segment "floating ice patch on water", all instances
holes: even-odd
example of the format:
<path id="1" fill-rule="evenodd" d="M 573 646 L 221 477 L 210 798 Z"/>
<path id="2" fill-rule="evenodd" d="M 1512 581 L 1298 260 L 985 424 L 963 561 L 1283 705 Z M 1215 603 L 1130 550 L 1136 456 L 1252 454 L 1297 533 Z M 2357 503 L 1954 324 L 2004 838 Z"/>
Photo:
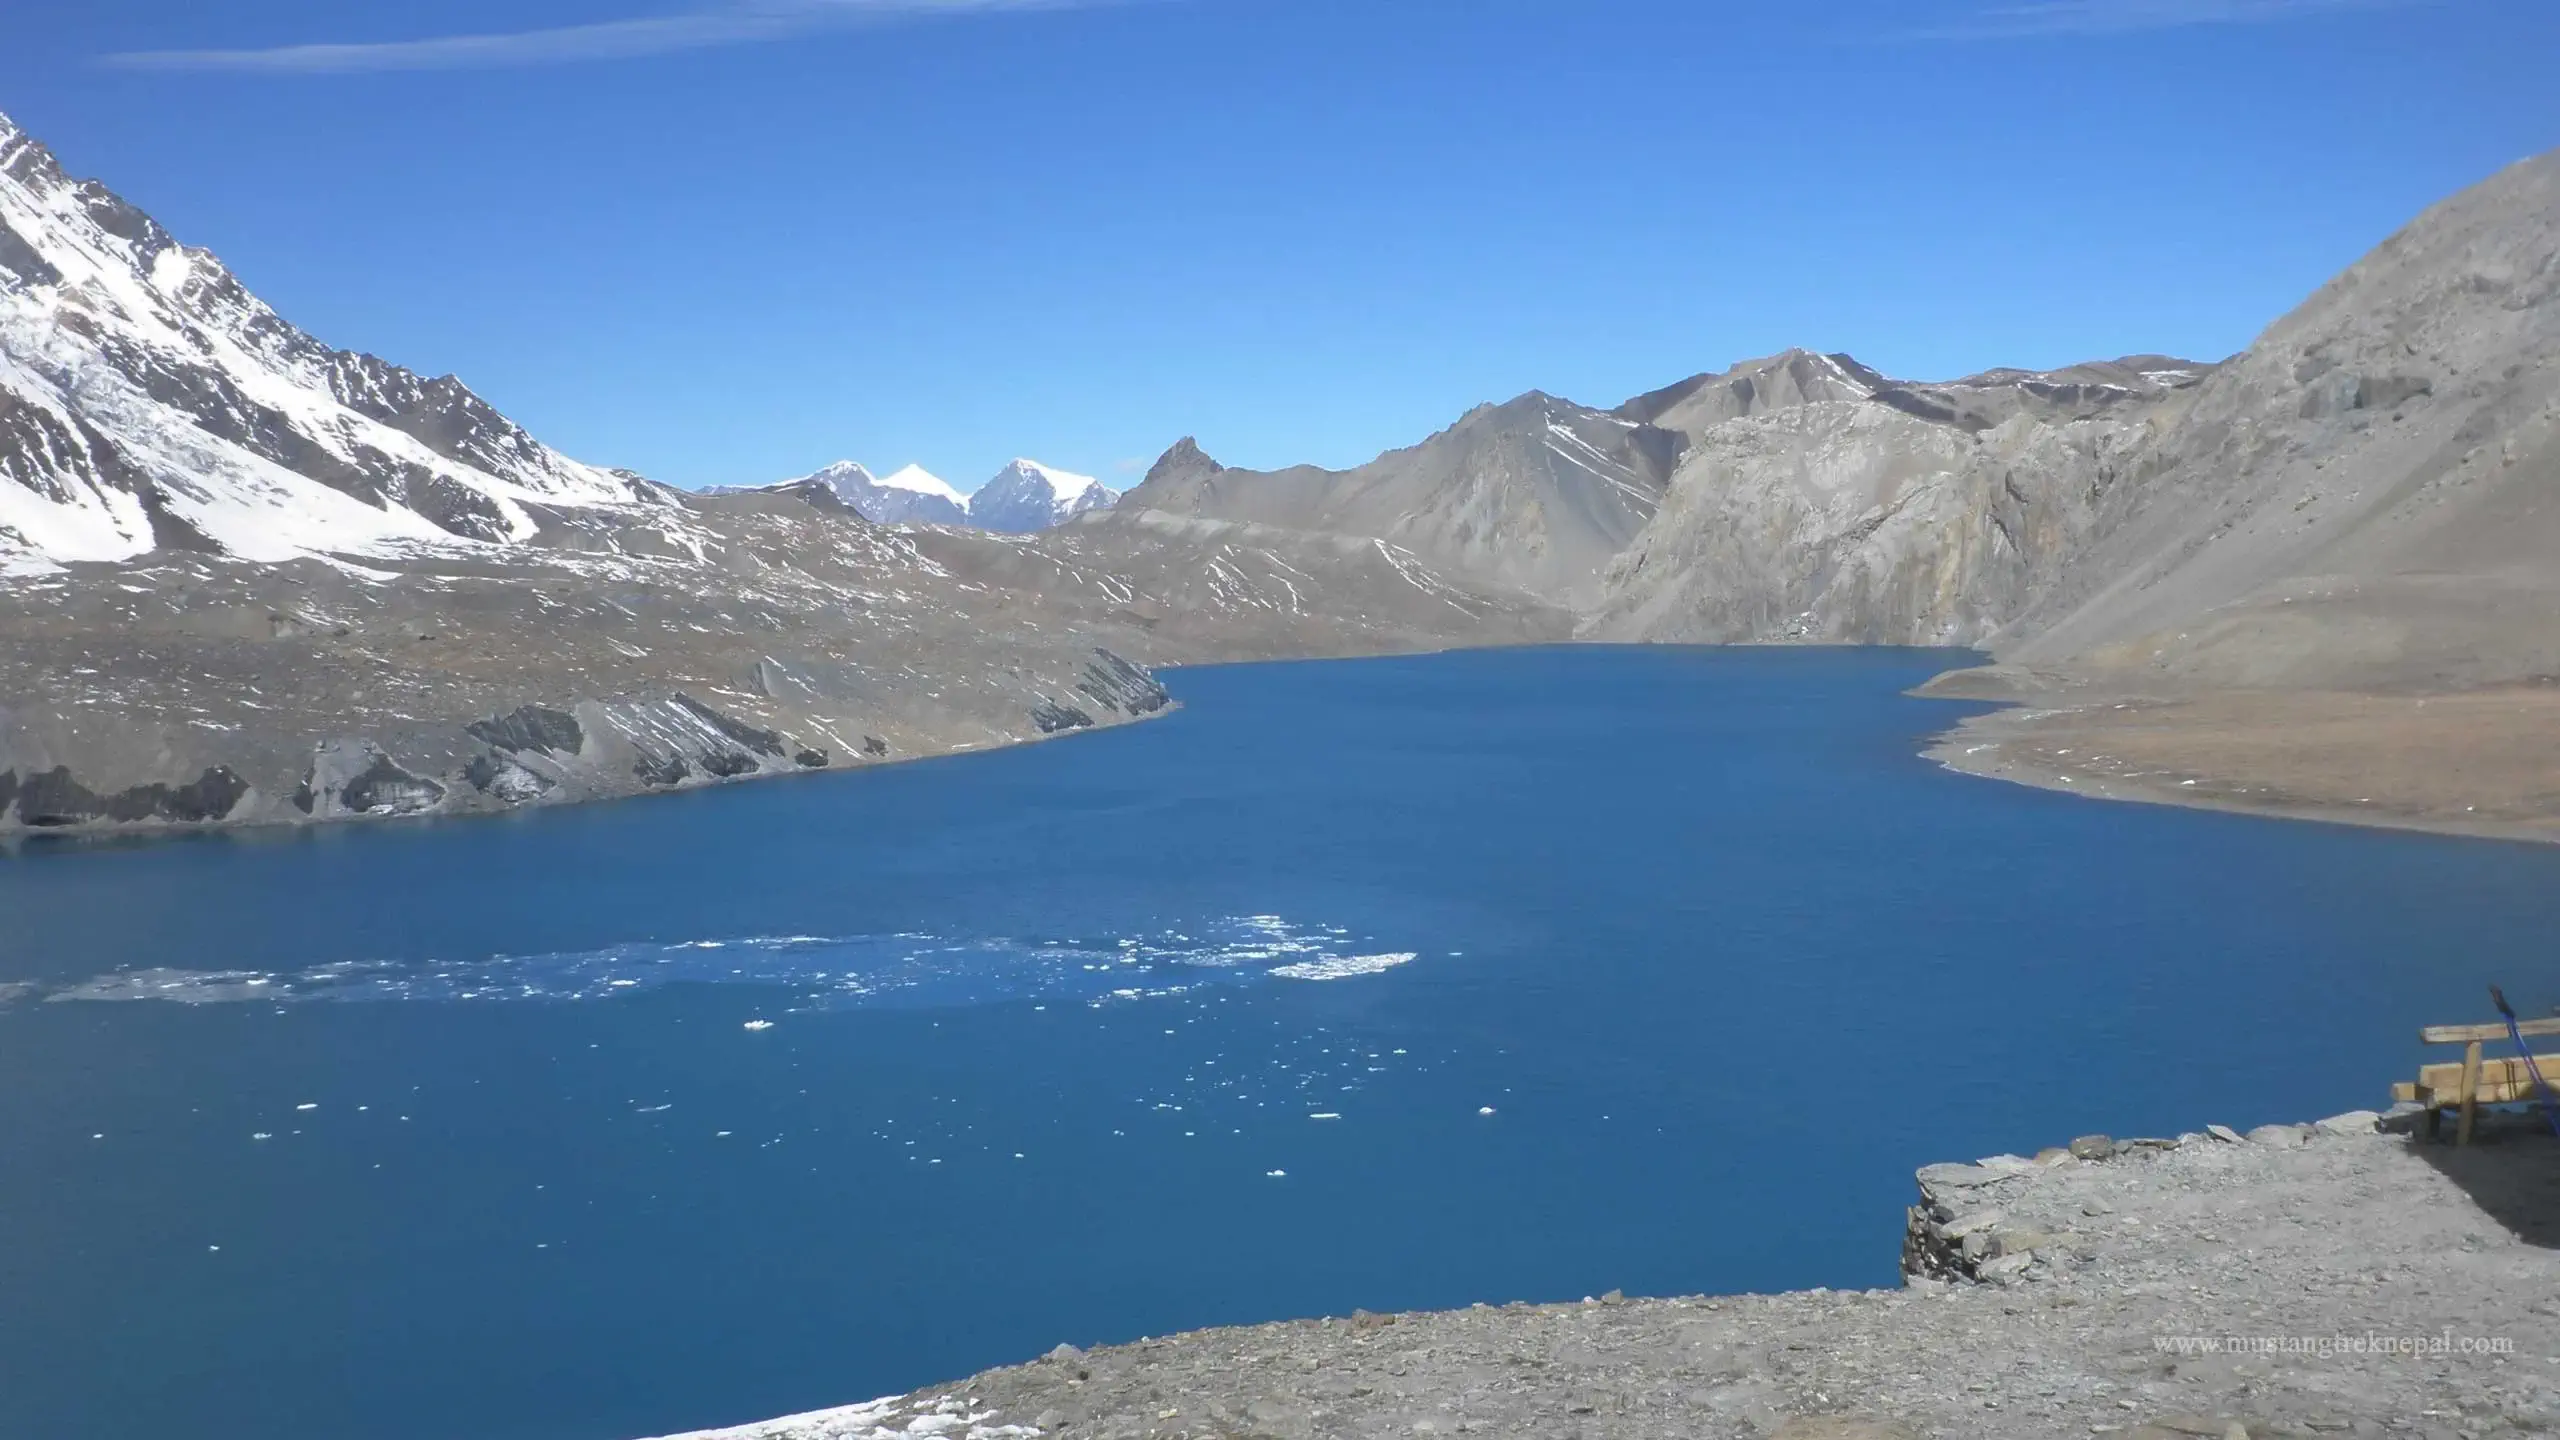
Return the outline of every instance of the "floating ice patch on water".
<path id="1" fill-rule="evenodd" d="M 189 1004 L 312 1001 L 578 1001 L 641 993 L 679 984 L 759 986 L 794 991 L 793 1010 L 819 1010 L 896 1005 L 923 1006 L 1059 999 L 1102 1005 L 1179 994 L 1207 985 L 1279 979 L 1336 980 L 1376 974 L 1415 960 L 1415 952 L 1363 953 L 1353 935 L 1338 927 L 1300 927 L 1276 916 L 1258 915 L 1195 923 L 1152 935 L 1047 939 L 946 937 L 912 932 L 834 937 L 798 935 L 625 943 L 588 950 L 454 960 L 339 962 L 296 971 L 157 968 L 116 972 L 49 990 L 50 1001 L 165 1001 Z M 770 1028 L 770 1019 L 744 1021 L 750 1032 Z"/>
<path id="2" fill-rule="evenodd" d="M 51 1000 L 123 1001 L 161 999 L 190 1003 L 275 999 L 274 976 L 249 971 L 189 971 L 166 967 L 117 972 L 56 990 L 46 997 Z"/>
<path id="3" fill-rule="evenodd" d="M 1275 967 L 1268 973 L 1281 978 L 1312 981 L 1328 981 L 1377 974 L 1411 962 L 1417 958 L 1416 952 L 1351 956 L 1304 961 Z"/>

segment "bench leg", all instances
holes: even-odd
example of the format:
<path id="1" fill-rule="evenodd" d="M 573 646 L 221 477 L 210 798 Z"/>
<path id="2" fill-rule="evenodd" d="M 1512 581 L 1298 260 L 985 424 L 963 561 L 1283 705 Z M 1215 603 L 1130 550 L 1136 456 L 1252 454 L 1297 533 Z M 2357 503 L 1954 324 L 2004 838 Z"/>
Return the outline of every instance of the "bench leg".
<path id="1" fill-rule="evenodd" d="M 2425 1127 L 2426 1139 L 2431 1142 L 2439 1142 L 2442 1137 L 2442 1124 L 2444 1112 L 2442 1107 L 2430 1104 L 2425 1114 Z"/>
<path id="2" fill-rule="evenodd" d="M 2482 1067 L 2482 1045 L 2475 1041 L 2466 1048 L 2459 1096 L 2460 1114 L 2456 1145 L 2467 1146 L 2472 1142 L 2476 1120 L 2478 1085 Z"/>

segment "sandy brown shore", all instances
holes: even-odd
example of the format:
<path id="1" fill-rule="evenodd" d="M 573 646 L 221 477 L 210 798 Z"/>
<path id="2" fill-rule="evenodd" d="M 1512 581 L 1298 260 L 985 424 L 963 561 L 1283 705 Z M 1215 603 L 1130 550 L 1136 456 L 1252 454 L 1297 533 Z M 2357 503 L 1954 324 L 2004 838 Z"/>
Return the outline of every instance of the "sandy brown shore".
<path id="1" fill-rule="evenodd" d="M 2191 806 L 2283 817 L 2506 839 L 2560 841 L 2560 686 L 2510 686 L 2437 694 L 2380 694 L 2336 691 L 2234 690 L 2170 697 L 2081 692 L 2016 693 L 1958 671 L 1923 691 L 1950 698 L 2015 698 L 2019 707 L 1968 719 L 1930 747 L 1929 756 L 1966 773 L 2105 799 Z"/>

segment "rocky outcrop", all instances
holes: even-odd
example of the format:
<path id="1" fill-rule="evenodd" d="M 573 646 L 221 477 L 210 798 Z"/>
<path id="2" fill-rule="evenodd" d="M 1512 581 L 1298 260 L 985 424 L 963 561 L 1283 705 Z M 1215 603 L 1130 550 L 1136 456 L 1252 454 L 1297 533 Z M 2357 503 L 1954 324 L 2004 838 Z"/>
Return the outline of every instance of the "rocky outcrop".
<path id="1" fill-rule="evenodd" d="M 1168 694 L 1156 678 L 1142 668 L 1107 650 L 1097 650 L 1075 689 L 1105 709 L 1135 718 L 1159 712 L 1171 702 Z"/>
<path id="2" fill-rule="evenodd" d="M 251 790 L 245 781 L 223 766 L 208 767 L 194 780 L 180 784 L 152 780 L 103 795 L 77 780 L 68 766 L 20 776 L 16 770 L 0 770 L 0 829 L 15 827 L 52 830 L 88 825 L 211 824 L 231 819 Z"/>

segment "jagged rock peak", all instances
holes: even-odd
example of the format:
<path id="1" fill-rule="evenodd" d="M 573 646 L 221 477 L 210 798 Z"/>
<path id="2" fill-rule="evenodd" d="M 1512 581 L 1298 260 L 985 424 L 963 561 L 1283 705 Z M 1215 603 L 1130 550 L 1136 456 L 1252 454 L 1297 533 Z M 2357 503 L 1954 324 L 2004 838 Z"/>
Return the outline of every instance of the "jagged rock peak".
<path id="1" fill-rule="evenodd" d="M 1146 474 L 1143 485 L 1155 485 L 1189 479 L 1210 477 L 1224 472 L 1226 468 L 1203 450 L 1194 437 L 1185 436 L 1163 453 Z"/>

